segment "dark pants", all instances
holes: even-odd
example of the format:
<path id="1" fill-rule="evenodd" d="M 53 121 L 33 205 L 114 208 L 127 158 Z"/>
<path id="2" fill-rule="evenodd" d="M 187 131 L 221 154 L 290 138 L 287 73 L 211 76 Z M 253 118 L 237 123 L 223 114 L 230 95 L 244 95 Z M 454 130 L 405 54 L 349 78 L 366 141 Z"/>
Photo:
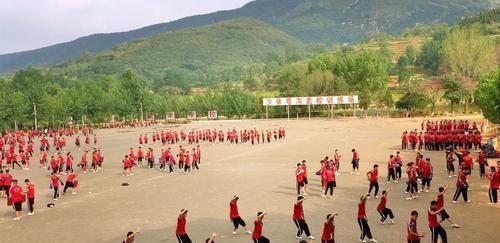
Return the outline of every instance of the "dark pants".
<path id="1" fill-rule="evenodd" d="M 66 182 L 66 183 L 63 190 L 63 195 L 67 190 L 69 188 L 74 188 L 74 183 L 72 182 Z"/>
<path id="2" fill-rule="evenodd" d="M 28 207 L 28 209 L 30 213 L 33 213 L 34 211 L 34 207 L 33 207 L 35 199 L 33 198 L 28 198 L 28 203 L 27 201 Z"/>
<path id="3" fill-rule="evenodd" d="M 378 194 L 379 189 L 379 185 L 378 182 L 370 182 L 368 194 L 370 194 L 373 188 L 375 188 L 375 191 L 374 196 L 377 196 Z"/>
<path id="4" fill-rule="evenodd" d="M 197 161 L 193 161 L 193 171 L 195 169 L 199 170 L 198 162 Z"/>
<path id="5" fill-rule="evenodd" d="M 259 237 L 261 238 L 252 238 L 253 242 L 256 243 L 270 243 L 270 240 L 263 236 Z"/>
<path id="6" fill-rule="evenodd" d="M 496 188 L 490 188 L 489 190 L 489 194 L 490 202 L 493 203 L 497 203 L 498 201 L 498 192 Z"/>
<path id="7" fill-rule="evenodd" d="M 236 231 L 238 228 L 240 224 L 242 227 L 246 227 L 246 223 L 245 222 L 241 217 L 236 217 L 238 218 L 233 218 L 231 219 L 233 223 L 234 227 L 234 231 Z"/>
<path id="8" fill-rule="evenodd" d="M 149 168 L 154 168 L 154 159 L 148 159 L 148 164 Z"/>
<path id="9" fill-rule="evenodd" d="M 392 176 L 392 180 L 397 180 L 395 179 L 396 177 L 395 172 L 395 168 L 389 168 L 388 170 L 388 174 L 387 181 L 391 181 L 390 180 Z"/>
<path id="10" fill-rule="evenodd" d="M 333 194 L 334 185 L 334 181 L 330 181 L 328 182 L 327 183 L 326 188 L 324 193 L 325 193 L 324 195 L 326 196 L 328 192 L 329 189 L 330 191 L 330 196 L 334 195 Z"/>
<path id="11" fill-rule="evenodd" d="M 443 226 L 439 225 L 435 227 L 430 227 L 431 233 L 431 241 L 432 243 L 436 243 L 438 242 L 438 238 L 440 235 L 441 239 L 441 242 L 443 243 L 447 243 L 447 236 L 446 231 L 441 227 Z"/>
<path id="12" fill-rule="evenodd" d="M 379 221 L 384 222 L 387 218 L 388 216 L 390 219 L 394 219 L 394 216 L 392 210 L 388 208 L 384 208 L 383 210 L 377 210 L 381 216 L 381 220 Z"/>
<path id="13" fill-rule="evenodd" d="M 453 201 L 457 201 L 460 196 L 461 193 L 465 202 L 469 201 L 468 200 L 468 196 L 467 191 L 468 186 L 462 186 L 458 185 L 457 188 L 453 198 Z"/>
<path id="14" fill-rule="evenodd" d="M 178 235 L 176 236 L 178 240 L 179 243 L 192 243 L 192 242 L 188 235 L 186 234 L 182 235 Z"/>
<path id="15" fill-rule="evenodd" d="M 54 199 L 59 198 L 59 192 L 58 187 L 53 186 L 55 187 L 53 187 L 54 191 L 54 196 L 53 197 Z"/>
<path id="16" fill-rule="evenodd" d="M 308 238 L 311 235 L 309 229 L 309 228 L 307 224 L 304 219 L 300 219 L 302 220 L 294 220 L 294 222 L 296 225 L 298 229 L 297 235 L 295 236 L 300 237 L 304 232 Z"/>
<path id="17" fill-rule="evenodd" d="M 401 167 L 397 167 L 395 168 L 396 172 L 396 177 L 397 179 L 401 179 L 402 173 Z"/>
<path id="18" fill-rule="evenodd" d="M 371 232 L 371 231 L 366 219 L 362 218 L 358 218 L 358 223 L 360 227 L 361 233 L 360 240 L 362 240 L 366 237 L 368 237 L 368 239 L 372 239 L 373 238 Z"/>
<path id="19" fill-rule="evenodd" d="M 480 177 L 483 177 L 485 174 L 485 164 L 481 164 L 479 165 L 480 171 Z"/>

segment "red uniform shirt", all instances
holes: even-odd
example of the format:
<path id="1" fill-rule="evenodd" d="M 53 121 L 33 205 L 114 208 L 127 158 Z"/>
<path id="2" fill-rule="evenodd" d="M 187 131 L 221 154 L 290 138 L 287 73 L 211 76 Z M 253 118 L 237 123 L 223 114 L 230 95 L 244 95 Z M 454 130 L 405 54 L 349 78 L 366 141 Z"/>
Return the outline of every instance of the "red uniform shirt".
<path id="1" fill-rule="evenodd" d="M 12 179 L 13 179 L 12 175 L 8 174 L 3 174 L 2 176 L 3 182 L 3 186 L 10 186 L 11 184 Z"/>
<path id="2" fill-rule="evenodd" d="M 377 207 L 377 210 L 382 210 L 386 208 L 386 204 L 387 200 L 386 196 L 382 196 L 380 201 Z"/>
<path id="3" fill-rule="evenodd" d="M 304 171 L 300 166 L 296 171 L 296 181 L 299 182 L 303 182 L 304 180 Z"/>
<path id="4" fill-rule="evenodd" d="M 366 218 L 365 204 L 364 203 L 360 203 L 359 205 L 358 203 L 358 219 Z"/>
<path id="5" fill-rule="evenodd" d="M 179 217 L 177 221 L 176 235 L 185 235 L 186 233 L 185 229 L 186 223 L 186 218 L 184 217 Z"/>
<path id="6" fill-rule="evenodd" d="M 433 214 L 431 209 L 429 209 L 428 212 L 428 221 L 429 227 L 437 227 L 439 224 L 437 217 L 437 214 Z"/>
<path id="7" fill-rule="evenodd" d="M 16 186 L 12 186 L 9 190 L 10 195 L 14 203 L 15 202 L 21 202 L 23 200 L 23 196 L 24 197 L 22 188 L 18 185 L 14 185 Z"/>
<path id="8" fill-rule="evenodd" d="M 433 170 L 432 166 L 431 164 L 425 163 L 423 166 L 422 170 L 423 174 L 422 173 L 423 178 L 428 178 L 426 179 L 432 178 Z"/>
<path id="9" fill-rule="evenodd" d="M 368 178 L 370 182 L 377 182 L 378 180 L 378 172 L 377 170 L 373 170 L 369 172 L 369 178 Z"/>
<path id="10" fill-rule="evenodd" d="M 76 175 L 72 173 L 71 173 L 67 176 L 66 181 L 69 182 L 73 182 L 76 177 Z"/>
<path id="11" fill-rule="evenodd" d="M 252 234 L 252 238 L 257 239 L 261 237 L 262 236 L 263 222 L 261 221 L 255 220 L 254 223 L 254 230 Z"/>
<path id="12" fill-rule="evenodd" d="M 59 179 L 56 175 L 52 175 L 51 178 L 52 183 L 53 187 L 58 187 L 59 185 Z"/>
<path id="13" fill-rule="evenodd" d="M 321 239 L 322 241 L 327 240 L 333 240 L 332 234 L 334 233 L 335 227 L 335 226 L 333 222 L 331 223 L 325 222 L 324 224 L 323 233 Z"/>
<path id="14" fill-rule="evenodd" d="M 409 223 L 407 225 L 407 230 L 408 234 L 407 239 L 410 241 L 416 241 L 420 239 L 420 237 L 419 237 L 410 233 L 414 232 L 413 233 L 417 234 L 418 231 L 417 226 L 417 221 L 411 219 Z"/>
<path id="15" fill-rule="evenodd" d="M 294 206 L 293 220 L 302 220 L 303 218 L 303 210 L 302 203 L 296 203 Z"/>
<path id="16" fill-rule="evenodd" d="M 231 200 L 230 205 L 230 217 L 231 219 L 238 218 L 239 216 L 238 207 L 236 202 L 232 202 Z"/>
<path id="17" fill-rule="evenodd" d="M 34 198 L 35 194 L 35 186 L 33 184 L 29 184 L 31 185 L 28 185 L 27 190 L 27 194 L 28 198 Z"/>
<path id="18" fill-rule="evenodd" d="M 441 209 L 444 205 L 444 196 L 441 194 L 440 193 L 437 197 L 438 209 Z"/>

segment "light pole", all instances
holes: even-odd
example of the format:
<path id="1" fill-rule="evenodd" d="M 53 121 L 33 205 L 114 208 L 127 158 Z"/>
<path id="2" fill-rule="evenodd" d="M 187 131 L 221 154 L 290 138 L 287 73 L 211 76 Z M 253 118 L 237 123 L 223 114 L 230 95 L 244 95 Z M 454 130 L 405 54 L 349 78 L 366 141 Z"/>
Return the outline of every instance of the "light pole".
<path id="1" fill-rule="evenodd" d="M 141 102 L 140 105 L 141 119 L 142 122 L 143 120 L 143 102 Z"/>
<path id="2" fill-rule="evenodd" d="M 34 112 L 34 120 L 35 130 L 38 130 L 37 119 L 37 114 L 36 103 L 33 102 Z"/>

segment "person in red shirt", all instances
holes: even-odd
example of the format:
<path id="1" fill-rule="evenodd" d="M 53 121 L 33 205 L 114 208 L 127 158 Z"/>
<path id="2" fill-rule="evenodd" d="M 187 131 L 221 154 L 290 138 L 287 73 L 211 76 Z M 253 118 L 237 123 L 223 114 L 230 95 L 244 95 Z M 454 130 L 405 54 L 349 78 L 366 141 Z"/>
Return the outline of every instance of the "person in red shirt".
<path id="1" fill-rule="evenodd" d="M 123 168 L 122 176 L 129 176 L 131 170 L 130 165 L 130 160 L 128 155 L 125 155 L 125 158 L 122 160 Z"/>
<path id="2" fill-rule="evenodd" d="M 340 163 L 341 157 L 342 157 L 340 153 L 339 154 L 338 149 L 335 149 L 334 158 L 335 163 L 335 167 L 336 175 L 339 175 Z"/>
<path id="3" fill-rule="evenodd" d="M 411 213 L 411 217 L 409 222 L 407 225 L 407 231 L 408 235 L 407 237 L 408 243 L 420 243 L 420 239 L 424 237 L 425 236 L 424 233 L 420 233 L 419 234 L 417 225 L 418 213 L 417 211 L 412 211 Z"/>
<path id="4" fill-rule="evenodd" d="M 84 174 L 87 173 L 87 162 L 88 164 L 87 156 L 88 150 L 84 150 L 82 154 L 82 156 L 81 161 L 79 165 L 81 166 L 81 170 L 82 169 Z"/>
<path id="5" fill-rule="evenodd" d="M 422 167 L 421 169 L 422 173 L 422 179 L 421 183 L 422 185 L 422 189 L 419 191 L 422 192 L 425 190 L 428 194 L 433 176 L 433 168 L 430 162 L 430 158 L 426 158 L 425 162 Z"/>
<path id="6" fill-rule="evenodd" d="M 389 159 L 387 167 L 388 169 L 387 183 L 390 183 L 391 178 L 391 176 L 394 183 L 397 183 L 395 169 L 396 165 L 396 161 L 394 159 L 394 155 L 391 154 Z"/>
<path id="7" fill-rule="evenodd" d="M 302 163 L 302 168 L 304 171 L 304 176 L 303 180 L 304 184 L 304 191 L 309 191 L 308 184 L 308 177 L 306 161 L 307 160 L 303 160 Z"/>
<path id="8" fill-rule="evenodd" d="M 444 207 L 444 195 L 447 189 L 447 185 L 443 186 L 445 187 L 439 187 L 438 190 L 438 194 L 437 199 L 438 207 L 436 208 L 440 209 Z M 438 214 L 441 216 L 441 220 L 443 221 L 447 220 L 451 225 L 451 226 L 456 228 L 460 228 L 461 227 L 457 224 L 453 223 L 453 222 L 450 218 L 449 214 L 444 209 Z"/>
<path id="9" fill-rule="evenodd" d="M 485 175 L 490 180 L 489 193 L 489 197 L 490 201 L 489 205 L 493 205 L 497 203 L 498 201 L 498 191 L 500 188 L 500 171 L 497 171 L 497 168 L 493 167 L 491 167 L 491 172 Z"/>
<path id="10" fill-rule="evenodd" d="M 396 162 L 395 166 L 396 180 L 397 181 L 401 180 L 402 174 L 402 170 L 403 162 L 400 153 L 400 151 L 397 151 L 396 154 L 395 158 L 394 156 L 394 161 Z"/>
<path id="11" fill-rule="evenodd" d="M 22 216 L 22 206 L 23 200 L 25 197 L 24 192 L 23 194 L 23 190 L 18 184 L 16 179 L 12 180 L 12 185 L 9 190 L 9 196 L 10 194 L 9 200 L 11 200 L 14 206 L 16 217 L 12 219 L 14 220 L 20 220 Z"/>
<path id="12" fill-rule="evenodd" d="M 191 172 L 191 160 L 189 152 L 189 150 L 187 150 L 185 155 L 184 162 L 184 171 L 187 175 L 188 174 Z"/>
<path id="13" fill-rule="evenodd" d="M 461 169 L 460 168 L 457 178 L 456 186 L 457 188 L 453 198 L 453 203 L 456 203 L 461 194 L 462 195 L 465 202 L 470 202 L 470 200 L 468 198 L 468 192 L 469 184 L 468 182 L 469 174 L 465 171 Z"/>
<path id="14" fill-rule="evenodd" d="M 326 221 L 324 223 L 323 231 L 321 239 L 321 243 L 335 243 L 335 229 L 334 218 L 339 214 L 335 213 L 331 213 L 333 214 L 328 214 L 327 217 Z"/>
<path id="15" fill-rule="evenodd" d="M 482 178 L 485 174 L 485 166 L 487 163 L 487 158 L 485 152 L 482 150 L 481 150 L 478 156 L 477 163 L 478 161 L 479 167 L 479 177 Z"/>
<path id="16" fill-rule="evenodd" d="M 9 174 L 10 170 L 6 168 L 5 173 L 1 174 L 2 176 L 3 186 L 3 190 L 5 191 L 5 195 L 7 196 L 8 199 L 10 197 L 10 193 L 11 183 L 13 179 L 12 175 Z"/>
<path id="17" fill-rule="evenodd" d="M 262 235 L 263 227 L 263 222 L 264 216 L 268 213 L 263 212 L 259 212 L 258 211 L 256 220 L 254 222 L 254 230 L 252 234 L 252 239 L 254 243 L 270 243 L 270 240 L 264 236 Z"/>
<path id="18" fill-rule="evenodd" d="M 60 180 L 59 175 L 54 172 L 51 173 L 50 182 L 50 187 L 53 188 L 54 191 L 53 200 L 56 201 L 59 199 L 59 186 Z"/>
<path id="19" fill-rule="evenodd" d="M 154 153 L 152 148 L 148 148 L 148 151 L 146 153 L 146 157 L 148 164 L 149 168 L 152 169 L 154 168 Z"/>
<path id="20" fill-rule="evenodd" d="M 141 147 L 139 147 L 137 153 L 138 167 L 142 167 L 142 162 L 144 158 L 144 153 Z"/>
<path id="21" fill-rule="evenodd" d="M 377 210 L 381 216 L 380 224 L 384 224 L 387 218 L 389 217 L 391 221 L 392 224 L 394 224 L 394 217 L 393 213 L 391 209 L 386 207 L 387 202 L 387 198 L 388 194 L 391 189 L 389 188 L 386 192 L 385 190 L 382 192 L 382 196 L 380 202 L 377 207 Z"/>
<path id="22" fill-rule="evenodd" d="M 438 238 L 441 237 L 441 242 L 443 243 L 447 243 L 447 236 L 446 232 L 442 226 L 441 226 L 439 220 L 438 222 L 437 216 L 440 212 L 444 210 L 444 206 L 440 209 L 438 209 L 438 202 L 436 201 L 432 201 L 430 207 L 428 211 L 428 223 L 431 233 L 431 242 L 434 243 L 438 243 Z"/>
<path id="23" fill-rule="evenodd" d="M 417 177 L 417 171 L 415 167 L 413 162 L 411 162 L 407 164 L 407 173 L 408 179 L 407 184 L 406 193 L 410 193 L 409 197 L 405 198 L 408 200 L 414 199 L 418 197 L 417 196 L 416 194 L 418 190 Z"/>
<path id="24" fill-rule="evenodd" d="M 296 239 L 302 239 L 302 234 L 305 233 L 307 237 L 311 240 L 313 240 L 316 238 L 311 235 L 308 225 L 305 220 L 304 215 L 303 207 L 303 203 L 306 198 L 302 196 L 298 196 L 296 203 L 294 205 L 293 220 L 298 229 L 296 236 Z"/>
<path id="25" fill-rule="evenodd" d="M 365 237 L 367 237 L 368 238 L 370 242 L 379 242 L 373 238 L 371 232 L 370 228 L 368 224 L 366 213 L 366 205 L 367 195 L 360 197 L 360 201 L 358 205 L 358 210 L 357 219 L 361 232 L 360 242 L 366 242 Z"/>
<path id="26" fill-rule="evenodd" d="M 351 164 L 352 163 L 353 172 L 351 174 L 357 173 L 355 174 L 359 175 L 359 157 L 358 152 L 354 149 L 352 149 L 352 153 L 353 155 L 352 160 Z"/>
<path id="27" fill-rule="evenodd" d="M 34 215 L 34 211 L 35 193 L 35 186 L 28 180 L 30 179 L 25 179 L 25 183 L 27 186 L 26 190 L 27 194 L 27 204 L 29 212 L 27 215 L 32 216 L 30 215 Z"/>
<path id="28" fill-rule="evenodd" d="M 176 236 L 179 242 L 180 243 L 190 243 L 192 242 L 185 230 L 186 225 L 186 221 L 188 210 L 186 209 L 182 209 L 178 217 L 177 222 L 176 232 Z"/>
<path id="29" fill-rule="evenodd" d="M 332 160 L 328 161 L 325 160 L 327 166 L 323 168 L 323 177 L 325 181 L 326 185 L 325 187 L 324 194 L 320 195 L 325 199 L 329 190 L 330 194 L 329 198 L 332 199 L 333 197 L 333 190 L 336 186 L 335 172 L 335 168 Z"/>
<path id="30" fill-rule="evenodd" d="M 304 188 L 305 184 L 304 183 L 304 178 L 305 172 L 303 168 L 301 163 L 297 163 L 297 167 L 295 171 L 296 180 L 297 186 L 297 193 L 299 196 L 302 195 L 307 195 Z"/>
<path id="31" fill-rule="evenodd" d="M 374 196 L 379 199 L 378 194 L 379 189 L 378 176 L 378 167 L 379 167 L 376 163 L 374 166 L 373 164 L 373 168 L 371 171 L 367 172 L 367 178 L 369 182 L 369 189 L 367 194 L 367 198 L 370 198 L 370 195 L 373 188 L 375 188 Z"/>
<path id="32" fill-rule="evenodd" d="M 63 193 L 64 196 L 68 188 L 72 188 L 71 189 L 73 195 L 76 194 L 76 191 L 75 191 L 78 179 L 78 174 L 76 174 L 72 171 L 74 170 L 70 170 L 70 171 L 66 178 L 66 182 L 64 186 Z"/>
<path id="33" fill-rule="evenodd" d="M 192 148 L 192 153 L 193 161 L 192 165 L 193 163 L 193 170 L 197 169 L 198 170 L 199 170 L 198 161 L 198 155 L 195 149 L 196 148 Z"/>
<path id="34" fill-rule="evenodd" d="M 469 175 L 470 175 L 473 168 L 473 160 L 471 156 L 470 155 L 469 151 L 463 151 L 462 156 L 462 162 L 460 165 L 461 170 Z"/>
<path id="35" fill-rule="evenodd" d="M 251 230 L 250 232 L 246 227 L 246 224 L 244 220 L 239 216 L 237 201 L 238 203 L 239 197 L 236 195 L 235 194 L 229 204 L 230 208 L 230 218 L 234 226 L 233 235 L 236 235 L 237 232 L 236 231 L 240 225 L 241 225 L 247 234 L 251 234 Z"/>

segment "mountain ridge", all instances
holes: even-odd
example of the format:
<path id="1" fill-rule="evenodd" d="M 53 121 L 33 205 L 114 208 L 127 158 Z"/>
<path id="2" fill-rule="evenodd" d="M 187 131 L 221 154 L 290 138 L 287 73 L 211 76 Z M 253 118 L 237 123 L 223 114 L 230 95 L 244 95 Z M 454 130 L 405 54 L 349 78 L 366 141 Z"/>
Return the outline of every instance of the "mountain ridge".
<path id="1" fill-rule="evenodd" d="M 98 52 L 126 42 L 151 36 L 158 33 L 200 26 L 204 26 L 226 20 L 241 17 L 251 17 L 265 22 L 306 43 L 319 42 L 326 44 L 351 42 L 356 42 L 365 34 L 376 31 L 384 31 L 394 34 L 406 27 L 411 27 L 419 23 L 446 22 L 450 24 L 458 21 L 461 17 L 477 13 L 488 8 L 500 6 L 499 0 L 440 0 L 424 1 L 402 0 L 262 0 L 257 0 L 246 4 L 240 8 L 187 17 L 166 23 L 156 24 L 129 31 L 110 33 L 102 33 L 81 37 L 71 41 L 28 51 L 0 55 L 0 74 L 24 67 L 30 64 L 37 66 L 51 64 L 57 64 L 81 56 L 85 51 L 92 52 Z"/>

